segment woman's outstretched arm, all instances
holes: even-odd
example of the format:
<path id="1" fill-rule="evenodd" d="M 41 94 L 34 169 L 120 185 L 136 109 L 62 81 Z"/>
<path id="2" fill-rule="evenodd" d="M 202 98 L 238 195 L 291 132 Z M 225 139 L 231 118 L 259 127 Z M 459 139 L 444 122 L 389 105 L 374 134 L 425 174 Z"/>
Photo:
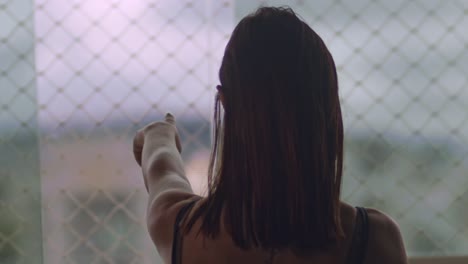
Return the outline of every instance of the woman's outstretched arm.
<path id="1" fill-rule="evenodd" d="M 149 233 L 159 252 L 163 259 L 168 260 L 171 250 L 173 227 L 176 215 L 180 207 L 190 198 L 194 196 L 190 183 L 186 177 L 184 167 L 180 153 L 181 151 L 181 146 L 175 123 L 175 119 L 171 114 L 167 114 L 164 121 L 152 123 L 137 132 L 133 144 L 133 151 L 137 162 L 141 167 L 146 189 L 149 195 L 147 214 L 147 222 Z"/>

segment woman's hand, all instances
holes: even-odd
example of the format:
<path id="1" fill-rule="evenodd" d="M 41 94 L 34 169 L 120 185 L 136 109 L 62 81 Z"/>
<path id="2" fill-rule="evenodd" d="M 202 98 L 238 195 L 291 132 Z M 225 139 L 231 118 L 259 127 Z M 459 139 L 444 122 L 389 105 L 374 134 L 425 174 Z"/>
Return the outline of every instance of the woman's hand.
<path id="1" fill-rule="evenodd" d="M 133 139 L 133 154 L 137 163 L 141 167 L 143 174 L 143 178 L 147 192 L 152 187 L 147 184 L 153 182 L 148 177 L 154 177 L 170 168 L 178 172 L 183 178 L 183 166 L 179 163 L 181 162 L 180 153 L 182 150 L 179 137 L 175 123 L 174 115 L 167 113 L 164 121 L 154 122 L 146 126 L 138 131 Z"/>
<path id="2" fill-rule="evenodd" d="M 173 115 L 169 113 L 167 113 L 164 121 L 152 123 L 139 130 L 136 134 L 133 141 L 133 151 L 136 162 L 141 166 L 144 175 L 145 185 L 148 189 L 146 175 L 154 162 L 156 161 L 158 152 L 168 151 L 172 152 L 172 150 L 177 153 L 181 153 L 181 145 L 175 123 L 175 119 Z"/>

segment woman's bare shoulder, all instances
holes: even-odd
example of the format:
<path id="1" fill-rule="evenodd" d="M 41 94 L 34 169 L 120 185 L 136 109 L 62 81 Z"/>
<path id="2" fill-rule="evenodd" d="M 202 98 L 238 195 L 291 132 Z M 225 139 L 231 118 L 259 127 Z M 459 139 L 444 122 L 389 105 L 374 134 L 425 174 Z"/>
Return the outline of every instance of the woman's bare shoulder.
<path id="1" fill-rule="evenodd" d="M 193 194 L 177 191 L 167 191 L 161 195 L 159 206 L 148 206 L 148 213 L 147 225 L 149 234 L 160 255 L 166 262 L 170 260 L 170 256 L 172 251 L 173 233 L 177 214 L 184 206 L 193 201 L 198 201 L 202 198 Z M 153 214 L 153 218 L 149 216 Z"/>
<path id="2" fill-rule="evenodd" d="M 368 248 L 365 263 L 379 263 L 383 264 L 387 263 L 400 264 L 407 264 L 407 257 L 400 229 L 396 221 L 388 215 L 376 209 L 370 208 L 366 208 L 369 218 L 369 233 Z"/>

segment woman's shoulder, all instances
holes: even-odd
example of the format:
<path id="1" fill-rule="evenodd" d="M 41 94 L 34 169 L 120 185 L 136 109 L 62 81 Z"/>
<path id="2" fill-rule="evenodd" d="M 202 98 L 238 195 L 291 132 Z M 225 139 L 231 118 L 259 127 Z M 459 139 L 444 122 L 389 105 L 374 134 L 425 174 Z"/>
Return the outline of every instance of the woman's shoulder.
<path id="1" fill-rule="evenodd" d="M 200 196 L 188 193 L 176 191 L 169 191 L 162 194 L 163 197 L 158 197 L 164 202 L 160 202 L 158 208 L 149 206 L 148 210 L 152 210 L 155 216 L 151 219 L 148 219 L 147 225 L 150 236 L 154 243 L 161 257 L 167 262 L 170 258 L 172 250 L 172 246 L 174 235 L 174 228 L 176 224 L 177 216 L 181 210 L 190 204 L 193 204 L 202 199 Z"/>
<path id="2" fill-rule="evenodd" d="M 391 234 L 399 233 L 399 227 L 396 221 L 391 217 L 385 213 L 379 210 L 373 208 L 363 207 L 367 213 L 369 225 L 372 225 L 372 228 L 376 228 L 373 233 L 374 235 L 377 232 L 383 232 Z M 354 227 L 354 221 L 357 216 L 357 208 L 345 202 L 341 202 L 341 209 L 342 221 L 344 224 L 349 223 L 350 227 L 352 224 Z"/>
<path id="3" fill-rule="evenodd" d="M 365 263 L 374 263 L 378 262 L 383 264 L 388 263 L 402 264 L 407 262 L 407 258 L 404 245 L 403 240 L 399 226 L 393 218 L 383 212 L 373 208 L 365 208 L 368 216 L 369 229 L 368 246 Z"/>
<path id="4" fill-rule="evenodd" d="M 368 219 L 367 223 L 368 233 L 366 254 L 364 263 L 382 263 L 380 264 L 393 263 L 398 264 L 403 263 L 407 263 L 407 259 L 402 237 L 399 226 L 393 218 L 387 214 L 379 210 L 372 208 L 364 208 Z M 356 207 L 353 206 L 345 202 L 341 202 L 341 218 L 344 231 L 348 234 L 354 234 L 354 230 L 356 227 L 356 221 L 359 216 Z M 349 241 L 353 240 L 350 236 Z"/>

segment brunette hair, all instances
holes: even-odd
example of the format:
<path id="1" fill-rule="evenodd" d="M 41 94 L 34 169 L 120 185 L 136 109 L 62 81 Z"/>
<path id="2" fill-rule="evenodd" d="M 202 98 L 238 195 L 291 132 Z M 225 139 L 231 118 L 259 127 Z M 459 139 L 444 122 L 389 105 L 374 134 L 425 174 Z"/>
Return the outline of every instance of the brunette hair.
<path id="1" fill-rule="evenodd" d="M 257 248 L 278 250 L 288 248 L 302 252 L 308 252 L 325 249 L 337 244 L 343 235 L 340 220 L 340 193 L 343 158 L 343 128 L 335 64 L 331 55 L 321 38 L 289 8 L 261 7 L 254 13 L 242 19 L 234 30 L 226 48 L 219 73 L 221 84 L 219 88 L 223 98 L 221 103 L 219 92 L 215 100 L 214 123 L 214 139 L 208 178 L 208 196 L 187 222 L 186 233 L 192 228 L 197 219 L 202 223 L 199 232 L 209 237 L 217 237 L 222 222 L 236 245 L 244 249 Z"/>

